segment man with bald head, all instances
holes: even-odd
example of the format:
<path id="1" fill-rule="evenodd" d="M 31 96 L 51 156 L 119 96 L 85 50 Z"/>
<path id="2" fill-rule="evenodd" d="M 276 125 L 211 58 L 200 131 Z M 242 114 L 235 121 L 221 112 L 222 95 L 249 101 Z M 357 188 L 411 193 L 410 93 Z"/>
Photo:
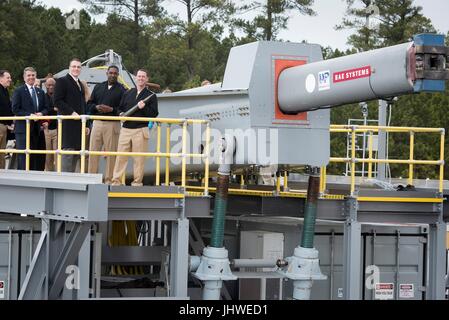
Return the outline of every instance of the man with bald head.
<path id="1" fill-rule="evenodd" d="M 57 150 L 57 120 L 51 120 L 43 122 L 45 138 L 46 150 Z M 53 100 L 54 89 L 56 82 L 54 78 L 47 78 L 44 84 L 46 89 L 46 93 L 45 97 L 47 102 L 48 111 L 48 115 L 53 116 L 57 115 L 57 110 L 54 105 Z M 47 154 L 45 164 L 45 171 L 55 171 L 55 160 L 56 158 L 54 154 Z"/>

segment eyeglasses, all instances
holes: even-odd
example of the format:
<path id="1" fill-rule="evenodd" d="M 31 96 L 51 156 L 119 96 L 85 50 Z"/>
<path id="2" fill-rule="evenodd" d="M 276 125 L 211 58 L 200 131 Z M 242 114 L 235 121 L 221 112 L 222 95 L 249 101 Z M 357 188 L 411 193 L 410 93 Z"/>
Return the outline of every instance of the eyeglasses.
<path id="1" fill-rule="evenodd" d="M 81 69 L 81 66 L 70 66 L 70 68 Z"/>

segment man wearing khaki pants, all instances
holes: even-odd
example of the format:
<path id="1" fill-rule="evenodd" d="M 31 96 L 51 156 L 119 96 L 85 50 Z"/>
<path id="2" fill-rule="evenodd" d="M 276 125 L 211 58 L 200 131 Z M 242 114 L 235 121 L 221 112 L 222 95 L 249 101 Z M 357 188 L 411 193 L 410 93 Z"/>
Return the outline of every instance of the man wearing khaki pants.
<path id="1" fill-rule="evenodd" d="M 11 108 L 11 103 L 9 94 L 8 89 L 12 82 L 11 76 L 9 72 L 5 70 L 0 70 L 0 116 L 13 116 Z M 13 129 L 11 127 L 12 121 L 8 120 L 2 120 L 0 123 L 0 149 L 5 149 L 7 144 L 8 129 L 9 130 Z M 5 153 L 0 153 L 0 169 L 5 169 Z"/>
<path id="2" fill-rule="evenodd" d="M 158 105 L 156 95 L 145 86 L 149 79 L 148 72 L 143 69 L 137 71 L 136 80 L 136 88 L 131 89 L 125 93 L 120 104 L 120 110 L 123 114 L 137 104 L 138 108 L 136 112 L 130 116 L 135 117 L 158 117 Z M 118 147 L 118 152 L 147 152 L 148 148 L 150 132 L 148 125 L 148 121 L 143 122 L 131 121 L 125 121 L 120 132 Z M 112 185 L 121 185 L 121 177 L 125 172 L 128 160 L 128 156 L 118 156 L 115 164 Z M 131 184 L 133 186 L 142 186 L 144 173 L 145 157 L 134 157 L 134 179 Z M 150 96 L 152 96 L 145 102 L 141 101 Z"/>
<path id="3" fill-rule="evenodd" d="M 45 120 L 41 123 L 44 128 L 45 141 L 46 145 L 46 150 L 57 150 L 57 120 Z M 45 81 L 46 93 L 45 97 L 47 101 L 48 111 L 47 115 L 52 116 L 57 115 L 57 111 L 54 105 L 53 100 L 54 89 L 56 82 L 54 78 L 49 78 Z M 47 154 L 45 162 L 45 171 L 55 171 L 56 166 L 55 163 L 56 156 L 53 154 Z"/>
<path id="4" fill-rule="evenodd" d="M 106 73 L 108 80 L 100 84 L 96 85 L 88 102 L 88 109 L 90 114 L 104 116 L 117 116 L 120 103 L 123 96 L 126 90 L 118 81 L 119 71 L 118 67 L 114 66 L 109 66 Z M 118 139 L 120 131 L 120 122 L 112 120 L 94 120 L 90 140 L 90 151 L 117 151 Z M 116 157 L 114 156 L 107 156 L 104 178 L 104 184 L 111 184 Z M 98 173 L 99 156 L 93 155 L 89 155 L 88 173 Z"/>

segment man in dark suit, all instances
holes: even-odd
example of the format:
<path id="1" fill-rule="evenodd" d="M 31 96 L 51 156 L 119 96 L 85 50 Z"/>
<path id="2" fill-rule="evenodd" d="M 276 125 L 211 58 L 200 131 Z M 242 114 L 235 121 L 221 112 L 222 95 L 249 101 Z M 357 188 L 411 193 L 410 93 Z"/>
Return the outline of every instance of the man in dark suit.
<path id="1" fill-rule="evenodd" d="M 12 106 L 12 112 L 17 116 L 42 116 L 47 114 L 47 109 L 45 95 L 41 89 L 35 87 L 36 74 L 36 70 L 30 66 L 24 69 L 23 75 L 25 84 L 17 88 L 13 93 Z M 26 121 L 22 120 L 15 123 L 16 148 L 20 150 L 26 149 Z M 31 120 L 30 123 L 30 149 L 35 150 L 39 148 L 40 126 L 40 122 Z M 39 168 L 39 157 L 32 155 L 30 157 L 30 170 L 40 170 L 43 168 Z M 25 170 L 25 155 L 21 153 L 18 157 L 18 170 Z"/>
<path id="2" fill-rule="evenodd" d="M 0 116 L 3 117 L 13 116 L 11 109 L 11 103 L 8 88 L 10 87 L 12 80 L 9 71 L 5 70 L 0 70 Z M 12 129 L 12 120 L 2 120 L 0 123 L 0 149 L 6 149 L 8 138 L 8 134 Z M 0 152 L 0 169 L 5 169 L 5 154 Z"/>
<path id="3" fill-rule="evenodd" d="M 57 120 L 47 120 L 42 122 L 42 126 L 44 127 L 44 131 L 46 147 L 46 150 L 57 150 L 58 147 L 57 142 Z M 53 116 L 57 115 L 57 111 L 54 106 L 53 98 L 56 81 L 54 78 L 51 77 L 45 80 L 46 94 L 48 110 L 48 115 Z M 54 154 L 47 154 L 45 164 L 45 171 L 55 171 L 55 163 L 56 158 Z"/>
<path id="4" fill-rule="evenodd" d="M 79 59 L 75 58 L 70 61 L 69 68 L 69 73 L 64 77 L 57 79 L 53 99 L 54 105 L 58 110 L 58 114 L 63 115 L 71 115 L 76 116 L 86 114 L 86 105 L 84 89 L 79 78 L 81 71 L 81 63 Z M 62 150 L 74 150 L 79 151 L 81 148 L 81 120 L 64 120 L 62 130 Z M 63 155 L 62 160 L 62 171 L 67 172 L 74 172 L 80 155 Z"/>

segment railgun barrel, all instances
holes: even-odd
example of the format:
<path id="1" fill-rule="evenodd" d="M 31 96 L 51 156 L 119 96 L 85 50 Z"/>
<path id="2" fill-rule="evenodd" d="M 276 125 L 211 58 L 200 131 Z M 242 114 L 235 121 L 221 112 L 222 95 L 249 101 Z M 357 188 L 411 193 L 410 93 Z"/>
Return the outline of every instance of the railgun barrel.
<path id="1" fill-rule="evenodd" d="M 286 69 L 280 74 L 278 81 L 278 102 L 281 110 L 286 114 L 296 114 L 302 112 L 346 104 L 377 99 L 385 99 L 406 94 L 424 92 L 441 92 L 445 90 L 445 81 L 449 79 L 448 59 L 449 53 L 449 48 L 444 45 L 444 35 L 422 34 L 414 37 L 413 41 L 398 45 L 307 64 Z"/>

